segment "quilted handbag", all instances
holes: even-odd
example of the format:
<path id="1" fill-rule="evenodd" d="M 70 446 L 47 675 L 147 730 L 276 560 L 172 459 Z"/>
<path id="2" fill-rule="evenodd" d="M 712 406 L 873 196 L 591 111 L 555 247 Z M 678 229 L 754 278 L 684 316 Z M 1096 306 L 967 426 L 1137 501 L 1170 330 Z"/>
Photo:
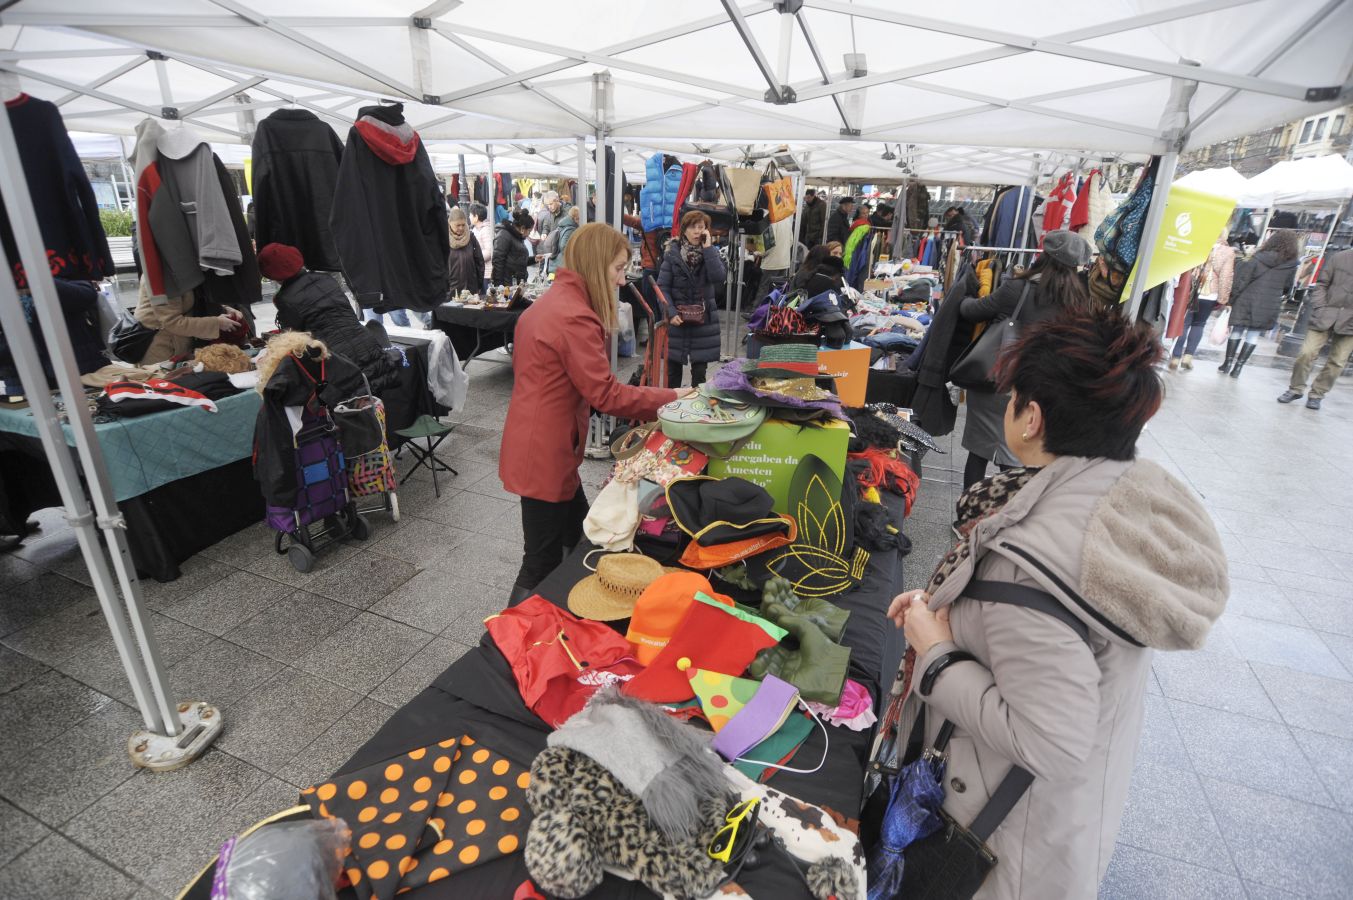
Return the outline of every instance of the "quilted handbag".
<path id="1" fill-rule="evenodd" d="M 690 444 L 703 452 L 710 447 L 738 442 L 752 435 L 766 418 L 766 408 L 743 403 L 734 400 L 698 393 L 664 405 L 658 409 L 658 423 L 667 437 Z"/>
<path id="2" fill-rule="evenodd" d="M 796 202 L 792 179 L 781 174 L 773 161 L 767 166 L 766 175 L 769 180 L 762 183 L 761 187 L 766 199 L 769 220 L 773 223 L 777 223 L 793 215 L 796 210 Z"/>

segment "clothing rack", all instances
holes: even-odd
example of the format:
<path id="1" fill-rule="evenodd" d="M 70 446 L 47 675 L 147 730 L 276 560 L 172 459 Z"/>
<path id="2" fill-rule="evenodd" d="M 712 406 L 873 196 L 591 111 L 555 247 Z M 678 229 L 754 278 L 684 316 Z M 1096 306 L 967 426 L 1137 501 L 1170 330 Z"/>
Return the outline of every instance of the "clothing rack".
<path id="1" fill-rule="evenodd" d="M 1042 252 L 1041 248 L 1024 248 L 1002 247 L 995 247 L 975 245 L 969 245 L 963 248 L 964 252 L 971 251 L 1004 253 L 1017 254 L 1038 254 Z"/>

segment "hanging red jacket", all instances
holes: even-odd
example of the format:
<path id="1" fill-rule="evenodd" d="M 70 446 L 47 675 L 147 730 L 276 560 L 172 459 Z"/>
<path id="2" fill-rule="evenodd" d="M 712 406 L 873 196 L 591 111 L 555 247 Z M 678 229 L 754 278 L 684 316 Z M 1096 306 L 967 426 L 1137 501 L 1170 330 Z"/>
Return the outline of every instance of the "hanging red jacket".
<path id="1" fill-rule="evenodd" d="M 1067 171 L 1061 178 L 1051 194 L 1044 208 L 1043 231 L 1045 235 L 1049 231 L 1062 229 L 1066 227 L 1068 213 L 1077 200 L 1073 172 Z"/>
<path id="2" fill-rule="evenodd" d="M 606 624 L 577 618 L 567 611 L 538 596 L 534 596 L 486 620 L 487 630 L 511 667 L 523 700 L 529 708 L 552 728 L 556 728 L 584 706 L 593 693 L 607 684 L 626 682 L 643 670 L 626 639 Z"/>

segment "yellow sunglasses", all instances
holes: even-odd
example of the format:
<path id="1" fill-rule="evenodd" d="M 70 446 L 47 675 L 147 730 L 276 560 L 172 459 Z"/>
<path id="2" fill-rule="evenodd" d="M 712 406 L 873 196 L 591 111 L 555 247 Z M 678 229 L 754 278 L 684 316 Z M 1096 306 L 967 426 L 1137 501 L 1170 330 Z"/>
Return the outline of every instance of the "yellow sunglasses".
<path id="1" fill-rule="evenodd" d="M 739 843 L 739 838 L 745 834 L 749 838 L 754 836 L 760 798 L 753 797 L 737 804 L 730 810 L 725 819 L 726 823 L 715 835 L 708 848 L 708 855 L 712 858 L 726 864 L 732 859 L 734 850 Z"/>

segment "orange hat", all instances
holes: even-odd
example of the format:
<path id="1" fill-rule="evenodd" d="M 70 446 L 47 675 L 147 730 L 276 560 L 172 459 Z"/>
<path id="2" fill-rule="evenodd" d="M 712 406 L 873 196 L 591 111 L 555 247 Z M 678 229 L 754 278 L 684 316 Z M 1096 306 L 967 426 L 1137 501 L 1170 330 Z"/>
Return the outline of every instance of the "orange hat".
<path id="1" fill-rule="evenodd" d="M 692 603 L 696 592 L 702 592 L 729 607 L 735 605 L 730 597 L 715 593 L 708 579 L 697 572 L 677 571 L 662 576 L 653 581 L 640 596 L 634 606 L 626 638 L 634 648 L 637 660 L 646 667 L 667 644 Z"/>
<path id="2" fill-rule="evenodd" d="M 723 567 L 793 543 L 797 538 L 797 524 L 791 516 L 782 516 L 789 524 L 788 534 L 767 534 L 726 543 L 706 546 L 694 540 L 689 543 L 678 561 L 684 566 L 704 570 Z"/>

